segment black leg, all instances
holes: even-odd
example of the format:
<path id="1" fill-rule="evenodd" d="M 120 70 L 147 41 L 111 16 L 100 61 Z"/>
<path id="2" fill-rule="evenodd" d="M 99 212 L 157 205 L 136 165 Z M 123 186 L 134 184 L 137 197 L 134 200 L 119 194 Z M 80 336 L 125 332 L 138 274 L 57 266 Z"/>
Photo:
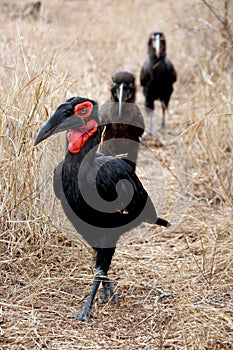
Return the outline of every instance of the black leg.
<path id="1" fill-rule="evenodd" d="M 96 252 L 96 270 L 92 290 L 86 302 L 85 303 L 81 312 L 75 316 L 75 319 L 80 321 L 87 322 L 93 315 L 92 308 L 93 302 L 99 287 L 100 283 L 103 282 L 103 287 L 105 295 L 104 300 L 107 301 L 106 296 L 111 296 L 116 301 L 116 297 L 113 291 L 112 286 L 112 282 L 109 282 L 107 275 L 115 249 L 116 248 L 95 248 Z"/>
<path id="2" fill-rule="evenodd" d="M 103 303 L 107 303 L 108 300 L 113 299 L 111 300 L 115 303 L 117 303 L 117 297 L 113 289 L 116 284 L 115 282 L 111 282 L 107 276 L 104 276 L 102 280 L 103 289 L 102 290 L 100 297 L 100 301 Z"/>
<path id="3" fill-rule="evenodd" d="M 118 301 L 117 300 L 117 298 L 113 290 L 113 282 L 110 282 L 108 277 L 107 274 L 111 263 L 112 257 L 115 251 L 115 248 L 107 248 L 103 249 L 99 249 L 97 250 L 96 263 L 96 268 L 100 268 L 102 272 L 101 280 L 102 280 L 103 289 L 101 294 L 100 299 L 102 303 L 106 303 L 111 297 L 114 302 Z"/>
<path id="4" fill-rule="evenodd" d="M 149 135 L 152 135 L 152 124 L 153 110 L 149 110 L 148 112 L 147 119 L 147 131 Z"/>
<path id="5" fill-rule="evenodd" d="M 165 103 L 166 102 L 162 101 L 162 118 L 161 129 L 165 129 L 165 114 L 166 108 Z"/>
<path id="6" fill-rule="evenodd" d="M 99 287 L 101 281 L 101 277 L 102 273 L 100 270 L 97 270 L 95 274 L 94 281 L 93 285 L 92 290 L 88 298 L 85 303 L 81 312 L 75 316 L 75 319 L 80 321 L 87 322 L 89 321 L 90 317 L 92 317 L 93 316 L 92 307 L 94 299 Z"/>

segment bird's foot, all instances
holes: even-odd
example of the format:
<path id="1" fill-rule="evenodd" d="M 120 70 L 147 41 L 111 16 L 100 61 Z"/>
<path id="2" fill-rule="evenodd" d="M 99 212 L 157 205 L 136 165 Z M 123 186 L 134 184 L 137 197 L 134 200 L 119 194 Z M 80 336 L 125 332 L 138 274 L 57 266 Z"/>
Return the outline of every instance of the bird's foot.
<path id="1" fill-rule="evenodd" d="M 165 130 L 165 124 L 161 124 L 161 125 L 158 130 L 159 132 L 160 130 L 160 132 Z"/>
<path id="2" fill-rule="evenodd" d="M 146 131 L 145 131 L 142 136 L 142 138 L 141 136 L 142 141 L 147 140 L 153 138 L 153 136 L 152 132 Z"/>
<path id="3" fill-rule="evenodd" d="M 83 322 L 88 322 L 90 318 L 94 316 L 94 314 L 90 307 L 86 306 L 84 306 L 81 312 L 77 314 L 74 318 L 75 318 L 75 320 Z"/>
<path id="4" fill-rule="evenodd" d="M 164 145 L 160 139 L 156 136 L 148 134 L 144 134 L 146 135 L 142 137 L 142 144 L 148 147 L 150 146 L 155 147 L 160 147 L 164 146 Z"/>
<path id="5" fill-rule="evenodd" d="M 105 282 L 105 284 L 103 286 L 102 292 L 100 296 L 100 299 L 101 303 L 107 303 L 107 301 L 111 299 L 114 303 L 117 303 L 117 296 L 114 291 L 113 288 L 116 284 L 115 282 Z"/>

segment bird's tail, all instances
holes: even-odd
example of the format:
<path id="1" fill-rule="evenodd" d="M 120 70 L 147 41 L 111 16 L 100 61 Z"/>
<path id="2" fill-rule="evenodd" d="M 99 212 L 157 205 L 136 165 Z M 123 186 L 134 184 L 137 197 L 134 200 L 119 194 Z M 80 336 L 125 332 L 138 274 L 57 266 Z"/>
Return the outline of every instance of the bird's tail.
<path id="1" fill-rule="evenodd" d="M 164 219 L 158 217 L 155 223 L 157 225 L 167 227 L 167 228 L 171 226 L 171 223 Z"/>

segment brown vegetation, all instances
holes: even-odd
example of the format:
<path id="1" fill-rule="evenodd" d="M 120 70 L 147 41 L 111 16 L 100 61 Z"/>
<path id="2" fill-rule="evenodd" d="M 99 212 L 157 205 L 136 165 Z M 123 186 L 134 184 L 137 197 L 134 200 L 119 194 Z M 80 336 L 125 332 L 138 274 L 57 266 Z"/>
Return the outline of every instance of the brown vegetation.
<path id="1" fill-rule="evenodd" d="M 232 230 L 233 189 L 232 44 L 232 1 L 211 1 L 212 11 L 205 1 L 154 1 L 150 0 L 100 1 L 53 1 L 42 2 L 41 15 L 36 22 L 21 17 L 11 18 L 1 11 L 1 51 L 0 72 L 1 110 L 0 129 L 1 151 L 1 205 L 0 261 L 1 269 L 0 348 L 4 350 L 39 349 L 67 350 L 76 349 L 209 349 L 233 349 Z M 118 304 L 109 303 L 103 306 L 96 301 L 94 308 L 95 316 L 88 324 L 81 324 L 67 317 L 77 312 L 88 294 L 92 283 L 93 263 L 90 257 L 90 250 L 67 222 L 52 190 L 52 170 L 64 155 L 63 136 L 56 136 L 35 149 L 33 143 L 40 126 L 64 99 L 77 95 L 93 98 L 103 103 L 109 95 L 111 76 L 115 71 L 128 70 L 135 74 L 138 82 L 140 67 L 146 56 L 147 35 L 158 28 L 166 34 L 168 48 L 167 53 L 177 70 L 178 78 L 170 104 L 166 131 L 158 135 L 164 147 L 156 148 L 151 145 L 141 145 L 137 171 L 154 200 L 159 212 L 173 222 L 171 230 L 143 226 L 120 240 L 110 272 L 112 279 L 117 279 Z M 144 103 L 142 92 L 138 85 L 137 101 L 140 106 Z M 161 121 L 161 115 L 156 113 L 154 126 L 155 132 Z M 228 3 L 228 18 L 223 4 Z"/>

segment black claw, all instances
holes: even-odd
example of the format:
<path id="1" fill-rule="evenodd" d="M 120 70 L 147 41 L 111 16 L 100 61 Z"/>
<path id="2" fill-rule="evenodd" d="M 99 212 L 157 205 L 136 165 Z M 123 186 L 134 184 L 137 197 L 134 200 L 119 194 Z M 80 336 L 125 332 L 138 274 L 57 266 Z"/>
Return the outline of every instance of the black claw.
<path id="1" fill-rule="evenodd" d="M 114 303 L 117 303 L 117 297 L 113 289 L 113 286 L 116 284 L 112 282 L 108 282 L 104 284 L 103 287 L 102 294 L 101 292 L 100 299 L 101 303 L 105 303 L 111 298 Z"/>
<path id="2" fill-rule="evenodd" d="M 94 314 L 90 308 L 88 307 L 84 307 L 82 311 L 74 317 L 75 319 L 75 320 L 83 322 L 88 322 L 90 318 L 94 316 Z"/>

